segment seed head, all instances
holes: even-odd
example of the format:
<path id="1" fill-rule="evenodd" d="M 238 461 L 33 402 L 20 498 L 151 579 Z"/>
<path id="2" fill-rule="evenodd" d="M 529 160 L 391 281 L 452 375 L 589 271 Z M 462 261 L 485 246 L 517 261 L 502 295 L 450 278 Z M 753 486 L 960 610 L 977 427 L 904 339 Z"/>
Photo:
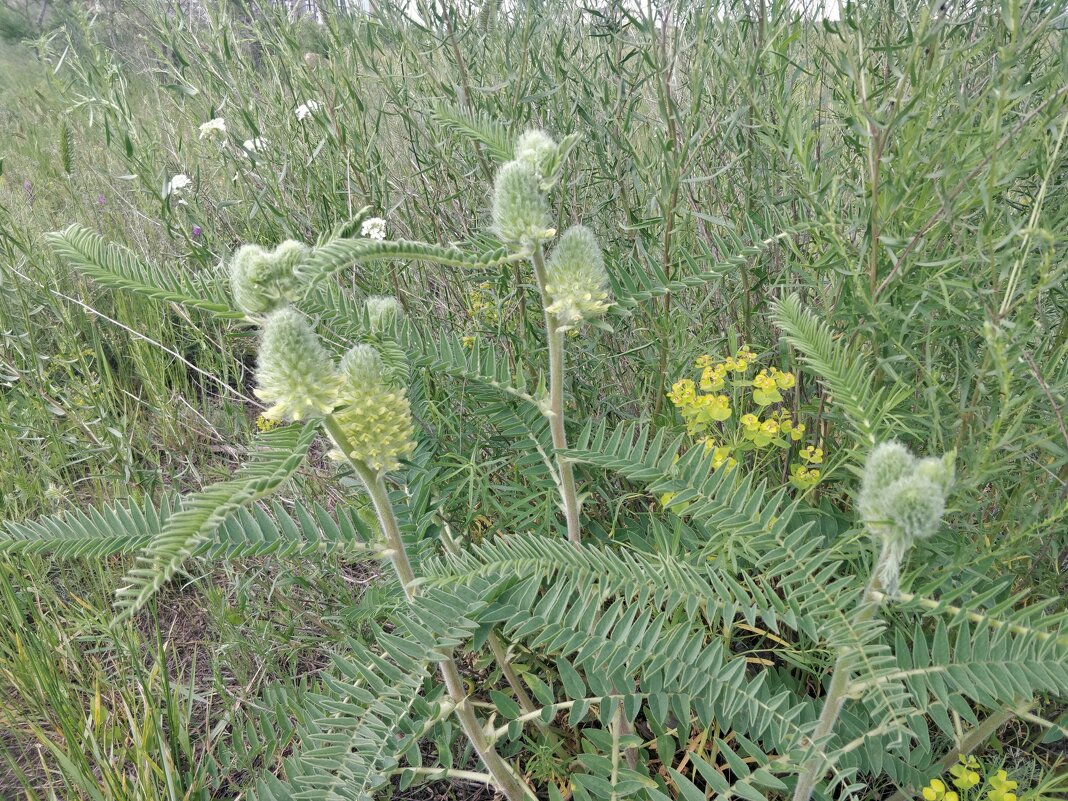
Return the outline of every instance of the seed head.
<path id="1" fill-rule="evenodd" d="M 571 328 L 581 322 L 604 314 L 610 306 L 608 278 L 600 248 L 593 232 L 585 226 L 576 225 L 564 232 L 549 258 L 546 267 L 546 290 L 550 303 L 547 310 L 556 316 L 562 329 Z"/>
<path id="2" fill-rule="evenodd" d="M 540 187 L 537 175 L 530 167 L 517 161 L 506 163 L 498 172 L 495 180 L 493 204 L 493 224 L 502 241 L 513 244 L 525 244 L 546 238 L 550 224 L 548 202 Z"/>
<path id="3" fill-rule="evenodd" d="M 869 457 L 864 469 L 858 501 L 858 511 L 867 528 L 882 546 L 877 568 L 877 576 L 888 593 L 896 593 L 901 565 L 908 550 L 916 540 L 929 538 L 937 531 L 945 509 L 945 500 L 953 480 L 953 453 L 947 454 L 942 458 L 915 459 L 904 445 L 894 442 L 885 442 L 876 447 Z"/>
<path id="4" fill-rule="evenodd" d="M 951 487 L 955 478 L 955 452 L 945 454 L 942 458 L 929 457 L 919 460 L 916 466 L 916 473 L 935 484 L 946 494 Z"/>
<path id="5" fill-rule="evenodd" d="M 895 441 L 887 441 L 876 446 L 869 456 L 864 468 L 858 502 L 859 511 L 863 520 L 871 526 L 877 526 L 886 520 L 886 511 L 882 504 L 882 490 L 894 482 L 913 471 L 916 461 L 905 446 Z"/>
<path id="6" fill-rule="evenodd" d="M 256 373 L 257 387 L 254 392 L 257 397 L 273 405 L 264 412 L 265 417 L 276 420 L 298 420 L 325 415 L 336 406 L 339 380 L 334 363 L 302 316 L 292 308 L 285 307 L 271 313 L 265 320 Z"/>

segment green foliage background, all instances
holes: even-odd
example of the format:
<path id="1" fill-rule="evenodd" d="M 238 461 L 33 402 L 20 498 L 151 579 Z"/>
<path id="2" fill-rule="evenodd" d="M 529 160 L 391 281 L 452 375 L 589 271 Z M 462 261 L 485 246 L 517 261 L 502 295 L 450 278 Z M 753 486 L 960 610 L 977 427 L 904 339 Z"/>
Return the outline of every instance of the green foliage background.
<path id="1" fill-rule="evenodd" d="M 31 42 L 2 49 L 0 215 L 0 490 L 4 518 L 13 521 L 128 497 L 136 509 L 227 477 L 242 457 L 260 409 L 251 397 L 252 333 L 227 317 L 101 286 L 58 256 L 43 235 L 76 224 L 128 249 L 172 293 L 218 285 L 219 266 L 240 243 L 312 242 L 368 205 L 388 221 L 391 238 L 474 243 L 489 253 L 489 185 L 514 136 L 531 125 L 580 137 L 562 178 L 557 227 L 581 221 L 598 231 L 621 304 L 608 329 L 569 340 L 571 420 L 616 426 L 637 419 L 673 437 L 681 428 L 664 392 L 702 353 L 725 354 L 748 342 L 783 369 L 799 369 L 798 410 L 812 415 L 829 457 L 822 485 L 802 499 L 801 517 L 830 539 L 847 575 L 866 575 L 870 553 L 850 510 L 855 471 L 873 438 L 897 437 L 922 454 L 957 450 L 960 475 L 943 530 L 910 559 L 911 580 L 940 587 L 984 585 L 994 606 L 1063 596 L 1068 504 L 1068 301 L 1065 297 L 1068 67 L 1064 3 L 1007 2 L 948 9 L 916 3 L 864 3 L 833 24 L 799 16 L 783 4 L 666 4 L 644 9 L 545 2 L 453 4 L 406 19 L 386 1 L 368 18 L 327 9 L 320 24 L 228 2 L 177 16 L 151 2 L 106 3 Z M 263 711 L 295 702 L 324 665 L 322 644 L 344 649 L 353 627 L 388 620 L 399 590 L 354 555 L 360 547 L 324 546 L 326 557 L 263 561 L 268 545 L 231 566 L 196 569 L 164 593 L 152 614 L 118 635 L 106 627 L 123 562 L 115 557 L 61 567 L 25 548 L 1 557 L 0 584 L 11 623 L 0 630 L 0 720 L 10 768 L 3 790 L 102 798 L 223 797 L 244 790 L 278 745 L 246 732 Z M 399 257 L 338 272 L 311 300 L 335 346 L 350 339 L 364 294 L 394 293 L 426 330 L 479 339 L 473 352 L 415 334 L 437 371 L 415 377 L 413 397 L 428 445 L 415 460 L 436 521 L 409 521 L 432 543 L 444 521 L 461 538 L 559 533 L 552 484 L 530 451 L 538 423 L 519 402 L 492 400 L 459 368 L 536 387 L 541 366 L 540 312 L 530 277 L 510 262 L 476 274 Z M 597 463 L 584 472 L 588 531 L 644 553 L 726 558 L 745 552 L 747 530 L 664 514 L 637 469 Z M 353 499 L 313 447 L 312 461 L 283 492 L 283 509 L 300 497 L 330 510 Z M 1036 771 L 1057 757 L 1024 725 L 1007 737 Z M 817 679 L 829 660 L 824 650 L 784 647 L 775 657 Z M 492 317 L 471 317 L 467 293 L 488 280 L 497 309 Z M 804 301 L 795 326 L 775 326 L 773 302 L 795 293 Z M 198 126 L 217 116 L 227 120 L 224 144 L 199 138 Z M 193 178 L 191 191 L 167 196 L 166 183 L 178 172 Z M 323 110 L 301 122 L 294 109 L 313 98 Z M 1038 715 L 1056 719 L 1062 707 L 1043 698 Z M 286 743 L 290 721 L 262 723 Z M 252 155 L 241 144 L 260 137 L 266 146 Z M 821 342 L 798 358 L 798 339 Z M 771 646 L 754 634 L 753 653 Z"/>

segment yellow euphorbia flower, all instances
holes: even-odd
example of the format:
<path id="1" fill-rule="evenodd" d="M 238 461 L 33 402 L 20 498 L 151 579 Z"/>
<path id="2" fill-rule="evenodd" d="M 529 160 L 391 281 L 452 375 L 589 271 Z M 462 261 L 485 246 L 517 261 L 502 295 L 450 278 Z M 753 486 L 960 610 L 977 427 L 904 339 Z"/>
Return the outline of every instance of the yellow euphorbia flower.
<path id="1" fill-rule="evenodd" d="M 775 377 L 769 373 L 768 369 L 763 369 L 753 380 L 753 399 L 756 404 L 763 407 L 775 403 L 783 401 Z"/>
<path id="2" fill-rule="evenodd" d="M 950 773 L 953 777 L 952 782 L 958 789 L 967 790 L 979 784 L 981 777 L 978 771 L 980 764 L 974 757 L 967 757 L 961 756 L 959 764 L 955 765 L 950 769 Z"/>
<path id="3" fill-rule="evenodd" d="M 725 464 L 732 468 L 737 462 L 731 455 L 732 449 L 727 446 L 717 446 L 715 440 L 710 437 L 706 437 L 703 441 L 706 451 L 712 451 L 713 455 L 712 468 L 717 469 Z"/>
<path id="4" fill-rule="evenodd" d="M 705 367 L 702 373 L 700 384 L 700 388 L 704 391 L 709 392 L 714 392 L 723 388 L 725 384 L 726 367 L 722 363 Z"/>
<path id="5" fill-rule="evenodd" d="M 947 790 L 946 786 L 941 779 L 935 778 L 927 786 L 922 789 L 922 794 L 925 801 L 959 801 L 959 797 L 957 793 L 951 790 Z"/>
<path id="6" fill-rule="evenodd" d="M 696 396 L 696 388 L 694 382 L 689 379 L 681 379 L 673 384 L 672 389 L 668 394 L 674 405 L 680 408 L 687 405 L 693 401 Z"/>
<path id="7" fill-rule="evenodd" d="M 818 469 L 811 469 L 799 464 L 794 464 L 791 469 L 790 480 L 792 484 L 802 490 L 806 490 L 814 486 L 819 482 L 821 473 Z"/>
<path id="8" fill-rule="evenodd" d="M 995 775 L 989 778 L 989 783 L 991 788 L 988 792 L 987 797 L 988 801 L 1017 801 L 1017 795 L 1012 791 L 1018 788 L 1018 782 L 1014 780 L 1009 779 L 1006 771 L 1002 769 L 997 771 Z"/>
<path id="9" fill-rule="evenodd" d="M 800 452 L 800 458 L 804 461 L 810 464 L 822 464 L 823 460 L 824 454 L 822 449 L 811 445 L 809 445 Z"/>
<path id="10" fill-rule="evenodd" d="M 773 367 L 771 369 L 771 375 L 774 379 L 778 388 L 784 390 L 793 388 L 796 384 L 796 379 L 793 373 L 779 371 Z"/>

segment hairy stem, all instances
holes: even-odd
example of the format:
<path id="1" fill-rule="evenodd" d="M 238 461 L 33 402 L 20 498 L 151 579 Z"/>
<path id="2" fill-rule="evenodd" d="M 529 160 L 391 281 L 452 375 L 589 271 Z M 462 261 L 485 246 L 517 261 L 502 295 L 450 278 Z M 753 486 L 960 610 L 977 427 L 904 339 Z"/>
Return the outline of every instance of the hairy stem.
<path id="1" fill-rule="evenodd" d="M 850 648 L 842 646 L 835 664 L 831 680 L 820 716 L 811 738 L 812 744 L 818 744 L 832 733 L 835 724 L 846 699 L 849 688 L 849 663 L 851 656 Z M 792 801 L 808 801 L 825 769 L 825 762 L 817 753 L 806 762 L 799 776 Z M 879 583 L 877 576 L 881 566 L 881 559 L 874 568 L 872 577 L 859 607 L 854 616 L 854 625 L 862 625 L 872 620 L 878 608 L 876 597 Z"/>
<path id="2" fill-rule="evenodd" d="M 564 347 L 564 332 L 560 330 L 556 316 L 548 311 L 549 301 L 546 291 L 546 271 L 542 247 L 539 243 L 532 253 L 532 262 L 543 305 L 549 354 L 550 404 L 550 426 L 560 479 L 560 485 L 569 541 L 576 544 L 582 540 L 579 516 L 579 506 L 572 462 L 560 453 L 568 447 L 564 419 L 563 389 L 565 356 Z"/>
<path id="3" fill-rule="evenodd" d="M 521 708 L 524 713 L 533 713 L 539 710 L 524 687 L 509 658 L 506 645 L 495 628 L 489 631 L 487 639 L 493 654 L 499 665 L 506 680 L 513 691 Z M 459 547 L 448 523 L 443 521 L 443 532 L 442 541 L 446 550 L 454 556 L 459 553 Z"/>
<path id="4" fill-rule="evenodd" d="M 456 714 L 466 735 L 497 786 L 509 801 L 521 801 L 525 799 L 537 799 L 535 795 L 510 764 L 500 757 L 475 714 L 465 691 L 462 678 L 454 659 L 449 655 L 438 665 Z M 332 415 L 327 415 L 324 420 L 324 427 L 334 443 L 346 458 L 367 489 L 386 541 L 387 553 L 407 598 L 410 603 L 418 593 L 414 575 L 382 475 L 361 462 L 347 458 L 352 449 L 344 433 Z"/>

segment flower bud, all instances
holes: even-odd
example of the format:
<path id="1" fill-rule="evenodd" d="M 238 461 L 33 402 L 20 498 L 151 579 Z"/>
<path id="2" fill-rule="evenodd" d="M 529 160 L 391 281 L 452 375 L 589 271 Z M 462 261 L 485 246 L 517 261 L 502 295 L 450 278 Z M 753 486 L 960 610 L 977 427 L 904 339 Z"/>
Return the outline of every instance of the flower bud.
<path id="1" fill-rule="evenodd" d="M 292 308 L 285 307 L 270 314 L 265 321 L 256 374 L 258 387 L 253 391 L 257 397 L 273 405 L 263 413 L 266 418 L 278 420 L 299 420 L 309 417 L 317 417 L 329 413 L 337 402 L 338 376 L 334 363 L 302 316 Z"/>
<path id="2" fill-rule="evenodd" d="M 507 243 L 524 244 L 544 238 L 550 226 L 548 202 L 539 185 L 539 178 L 529 166 L 513 161 L 502 166 L 496 176 L 492 211 L 494 226 L 501 239 Z"/>
<path id="3" fill-rule="evenodd" d="M 298 299 L 301 295 L 301 284 L 295 273 L 295 268 L 307 251 L 306 245 L 293 240 L 287 240 L 270 253 L 255 245 L 245 245 L 236 252 L 231 262 L 230 273 L 233 297 L 239 308 L 250 315 L 263 315 Z"/>
<path id="4" fill-rule="evenodd" d="M 902 444 L 888 441 L 876 447 L 869 457 L 864 470 L 858 501 L 858 511 L 868 530 L 883 544 L 875 575 L 889 594 L 896 593 L 901 565 L 909 548 L 916 540 L 929 538 L 937 531 L 945 508 L 945 499 L 953 480 L 953 453 L 948 454 L 941 459 L 931 458 L 916 460 Z"/>
<path id="5" fill-rule="evenodd" d="M 389 296 L 371 296 L 366 299 L 365 305 L 371 331 L 379 331 L 391 328 L 397 323 L 404 318 L 405 314 L 403 307 L 395 297 Z"/>
<path id="6" fill-rule="evenodd" d="M 862 519 L 870 525 L 876 526 L 887 519 L 886 512 L 881 503 L 881 491 L 897 480 L 912 472 L 915 466 L 915 459 L 904 445 L 894 441 L 879 443 L 869 456 L 864 467 L 858 505 Z"/>
<path id="7" fill-rule="evenodd" d="M 894 482 L 883 491 L 885 506 L 889 519 L 908 540 L 927 539 L 937 531 L 945 508 L 944 492 L 941 487 L 920 475 L 914 474 Z"/>
<path id="8" fill-rule="evenodd" d="M 413 428 L 409 402 L 402 392 L 390 386 L 386 378 L 387 370 L 378 352 L 370 345 L 355 345 L 346 355 L 341 362 L 341 384 L 338 398 L 339 408 L 334 417 L 345 436 L 348 454 L 334 450 L 328 455 L 337 460 L 347 458 L 360 462 L 375 471 L 392 470 L 399 466 L 399 458 L 414 449 Z"/>
<path id="9" fill-rule="evenodd" d="M 916 466 L 916 474 L 925 478 L 939 487 L 944 493 L 948 493 L 955 479 L 955 452 L 946 453 L 942 458 L 928 457 L 920 460 Z"/>
<path id="10" fill-rule="evenodd" d="M 592 231 L 584 226 L 576 225 L 564 232 L 549 258 L 546 267 L 546 283 L 545 290 L 549 300 L 547 311 L 557 316 L 561 329 L 567 329 L 585 320 L 602 315 L 610 307 L 608 278 L 600 248 Z"/>
<path id="11" fill-rule="evenodd" d="M 533 129 L 527 131 L 521 135 L 517 142 L 515 150 L 515 160 L 529 168 L 539 180 L 545 177 L 551 161 L 557 149 L 557 143 L 547 134 L 543 130 Z"/>

